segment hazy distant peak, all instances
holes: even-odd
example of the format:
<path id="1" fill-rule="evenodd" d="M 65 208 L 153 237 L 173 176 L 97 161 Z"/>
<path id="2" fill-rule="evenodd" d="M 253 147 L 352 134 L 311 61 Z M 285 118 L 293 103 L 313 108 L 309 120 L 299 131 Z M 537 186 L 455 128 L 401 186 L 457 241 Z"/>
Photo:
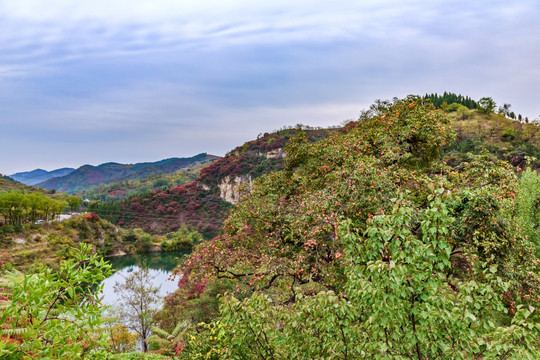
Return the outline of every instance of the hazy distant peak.
<path id="1" fill-rule="evenodd" d="M 39 183 L 50 179 L 56 177 L 64 176 L 69 174 L 76 169 L 70 168 L 64 168 L 48 171 L 39 168 L 34 170 L 26 172 L 21 172 L 10 175 L 13 179 L 27 185 L 35 185 Z"/>

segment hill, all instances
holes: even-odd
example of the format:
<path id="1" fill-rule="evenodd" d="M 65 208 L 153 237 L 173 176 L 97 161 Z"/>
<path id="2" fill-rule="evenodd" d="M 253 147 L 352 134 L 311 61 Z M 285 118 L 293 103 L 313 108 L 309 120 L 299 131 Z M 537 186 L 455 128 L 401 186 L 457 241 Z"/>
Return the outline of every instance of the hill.
<path id="1" fill-rule="evenodd" d="M 89 189 L 99 185 L 122 181 L 143 179 L 148 177 L 153 174 L 172 173 L 180 169 L 192 167 L 197 164 L 210 162 L 218 158 L 217 156 L 202 153 L 189 158 L 172 158 L 154 162 L 150 162 L 131 164 L 107 163 L 96 166 L 89 165 L 85 165 L 77 169 L 68 175 L 50 179 L 37 185 L 49 190 L 55 190 L 70 193 Z"/>
<path id="2" fill-rule="evenodd" d="M 261 175 L 283 169 L 284 149 L 290 139 L 299 134 L 298 129 L 285 129 L 274 133 L 268 134 L 240 146 L 231 151 L 223 158 L 203 168 L 195 181 L 185 185 L 156 190 L 148 194 L 132 197 L 121 203 L 103 204 L 97 205 L 93 210 L 111 221 L 130 227 L 140 227 L 151 233 L 161 233 L 173 231 L 184 224 L 210 238 L 218 234 L 231 206 L 237 203 L 243 193 L 242 189 L 249 189 L 255 179 Z M 444 147 L 442 155 L 448 163 L 454 164 L 465 161 L 466 153 L 480 154 L 487 151 L 498 158 L 509 162 L 516 167 L 524 167 L 528 157 L 537 157 L 530 165 L 534 168 L 540 168 L 540 127 L 535 124 L 525 124 L 498 114 L 490 113 L 486 114 L 455 104 L 445 112 L 457 137 Z M 358 122 L 352 122 L 341 129 L 305 129 L 306 141 L 313 143 L 334 134 L 348 131 Z M 369 113 L 373 114 L 377 111 L 373 107 Z"/>
<path id="3" fill-rule="evenodd" d="M 166 299 L 162 318 L 170 321 L 167 330 L 184 321 L 194 325 L 178 345 L 184 358 L 210 358 L 216 354 L 221 358 L 402 359 L 534 359 L 540 355 L 538 303 L 540 262 L 535 256 L 540 246 L 531 240 L 538 226 L 540 178 L 528 169 L 521 178 L 535 181 L 518 181 L 515 168 L 488 151 L 477 155 L 465 152 L 450 165 L 441 152 L 455 144 L 455 132 L 447 116 L 421 98 L 411 96 L 388 104 L 382 111 L 350 124 L 347 131 L 310 144 L 304 134 L 289 143 L 284 169 L 262 177 L 254 183 L 250 192 L 231 212 L 220 236 L 199 245 L 191 255 L 183 259 L 181 289 Z M 212 299 L 226 289 L 228 294 L 219 297 L 219 313 Z M 490 118 L 480 118 L 482 124 L 490 124 Z M 216 311 L 203 312 L 205 305 Z M 501 143 L 494 134 L 494 144 Z"/>
<path id="4" fill-rule="evenodd" d="M 104 184 L 90 189 L 77 192 L 73 195 L 92 201 L 101 201 L 106 202 L 123 200 L 133 196 L 150 192 L 159 189 L 163 190 L 171 187 L 188 183 L 196 179 L 201 169 L 210 163 L 201 163 L 185 169 L 181 169 L 171 174 L 151 175 L 145 179 L 121 181 L 108 184 Z"/>
<path id="5" fill-rule="evenodd" d="M 484 114 L 474 110 L 461 109 L 461 111 L 448 112 L 448 116 L 457 135 L 456 140 L 450 146 L 448 150 L 459 153 L 464 153 L 468 152 L 479 153 L 484 149 L 501 159 L 509 162 L 516 167 L 525 167 L 528 157 L 537 159 L 529 159 L 533 168 L 540 168 L 540 125 L 533 123 L 525 123 L 510 119 L 501 114 L 488 113 Z"/>
<path id="6" fill-rule="evenodd" d="M 296 129 L 284 129 L 275 133 L 263 135 L 257 139 L 246 143 L 232 150 L 224 157 L 203 168 L 195 181 L 186 184 L 135 196 L 121 202 L 109 203 L 93 203 L 90 208 L 101 216 L 115 223 L 132 228 L 139 227 L 150 233 L 165 233 L 173 231 L 184 225 L 201 233 L 207 239 L 218 234 L 231 206 L 237 202 L 242 194 L 243 187 L 249 188 L 255 179 L 261 175 L 281 169 L 284 156 L 283 147 L 300 132 Z M 326 137 L 338 129 L 317 129 L 305 128 L 309 142 L 315 142 Z"/>
<path id="7" fill-rule="evenodd" d="M 52 221 L 37 225 L 32 223 L 16 228 L 4 225 L 0 225 L 0 258 L 2 263 L 9 268 L 15 268 L 19 270 L 27 269 L 41 265 L 46 265 L 53 268 L 57 267 L 60 259 L 70 257 L 75 249 L 82 243 L 91 244 L 94 250 L 101 255 L 106 256 L 149 251 L 162 249 L 159 245 L 163 238 L 155 238 L 139 230 L 126 230 L 100 218 L 95 214 L 88 213 L 83 215 L 74 215 L 63 221 Z M 180 245 L 191 246 L 182 243 Z"/>
<path id="8" fill-rule="evenodd" d="M 10 175 L 11 178 L 24 184 L 29 185 L 35 185 L 42 182 L 46 181 L 52 178 L 64 176 L 69 174 L 76 169 L 70 168 L 62 168 L 51 171 L 47 171 L 42 169 L 36 169 L 32 171 L 26 172 L 21 172 Z"/>
<path id="9" fill-rule="evenodd" d="M 43 192 L 47 192 L 43 189 L 28 185 L 22 183 L 14 180 L 10 177 L 6 176 L 0 176 L 0 192 L 9 192 L 13 191 L 26 192 L 40 192 L 45 193 Z"/>

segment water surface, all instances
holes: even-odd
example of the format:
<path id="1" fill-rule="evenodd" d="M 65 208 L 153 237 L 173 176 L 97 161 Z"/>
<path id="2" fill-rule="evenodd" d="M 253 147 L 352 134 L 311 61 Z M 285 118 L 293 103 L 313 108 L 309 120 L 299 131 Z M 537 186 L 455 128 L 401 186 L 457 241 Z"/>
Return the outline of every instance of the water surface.
<path id="1" fill-rule="evenodd" d="M 153 286 L 160 287 L 159 295 L 163 297 L 177 289 L 177 284 L 180 277 L 176 276 L 175 281 L 167 280 L 172 275 L 171 271 L 175 268 L 178 263 L 180 258 L 187 254 L 186 252 L 163 252 L 161 253 L 153 253 L 121 256 L 106 259 L 112 264 L 114 272 L 110 277 L 104 280 L 103 295 L 103 304 L 108 305 L 113 305 L 117 303 L 118 297 L 114 291 L 114 286 L 117 282 L 121 283 L 126 275 L 141 268 L 139 265 L 144 261 L 149 269 L 149 274 L 152 279 Z"/>

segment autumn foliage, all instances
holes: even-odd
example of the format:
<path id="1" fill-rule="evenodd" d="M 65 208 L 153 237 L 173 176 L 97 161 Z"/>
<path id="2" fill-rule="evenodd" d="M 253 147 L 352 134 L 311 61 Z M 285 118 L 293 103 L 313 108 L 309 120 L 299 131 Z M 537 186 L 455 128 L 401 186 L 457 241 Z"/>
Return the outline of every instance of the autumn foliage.
<path id="1" fill-rule="evenodd" d="M 218 186 L 227 176 L 249 176 L 254 178 L 283 168 L 283 159 L 279 156 L 267 158 L 266 154 L 271 151 L 282 149 L 288 141 L 299 133 L 296 129 L 285 129 L 275 133 L 267 134 L 234 149 L 224 157 L 203 168 L 195 180 L 186 184 L 155 190 L 145 194 L 136 195 L 122 202 L 104 203 L 100 205 L 98 213 L 117 224 L 132 228 L 139 227 L 150 233 L 165 233 L 175 231 L 182 226 L 186 226 L 201 233 L 205 238 L 210 239 L 219 233 L 232 205 L 220 198 L 220 190 Z M 316 129 L 307 131 L 309 141 L 316 141 L 325 137 L 335 130 Z"/>
<path id="2" fill-rule="evenodd" d="M 529 241 L 515 224 L 517 215 L 515 205 L 518 182 L 511 166 L 486 154 L 468 154 L 450 166 L 445 161 L 442 150 L 454 140 L 454 134 L 446 115 L 421 98 L 411 96 L 379 107 L 374 113 L 348 125 L 347 131 L 310 144 L 304 133 L 289 141 L 283 170 L 259 177 L 248 196 L 233 209 L 224 226 L 223 234 L 200 246 L 183 262 L 184 287 L 193 288 L 195 284 L 218 284 L 226 280 L 237 285 L 222 301 L 220 317 L 199 329 L 199 335 L 186 344 L 182 355 L 189 358 L 201 353 L 218 358 L 231 358 L 240 354 L 249 358 L 442 358 L 446 359 L 503 358 L 510 354 L 532 359 L 538 352 L 538 322 L 539 264 Z"/>

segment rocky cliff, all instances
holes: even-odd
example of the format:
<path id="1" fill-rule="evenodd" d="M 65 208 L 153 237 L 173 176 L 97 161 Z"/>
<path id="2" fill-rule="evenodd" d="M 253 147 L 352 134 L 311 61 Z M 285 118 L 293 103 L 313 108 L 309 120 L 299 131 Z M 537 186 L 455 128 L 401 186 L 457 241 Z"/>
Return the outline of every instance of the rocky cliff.
<path id="1" fill-rule="evenodd" d="M 249 191 L 253 182 L 251 175 L 247 174 L 248 175 L 233 176 L 226 176 L 221 182 L 218 186 L 220 190 L 220 198 L 232 204 L 237 204 L 241 196 L 245 193 Z"/>

